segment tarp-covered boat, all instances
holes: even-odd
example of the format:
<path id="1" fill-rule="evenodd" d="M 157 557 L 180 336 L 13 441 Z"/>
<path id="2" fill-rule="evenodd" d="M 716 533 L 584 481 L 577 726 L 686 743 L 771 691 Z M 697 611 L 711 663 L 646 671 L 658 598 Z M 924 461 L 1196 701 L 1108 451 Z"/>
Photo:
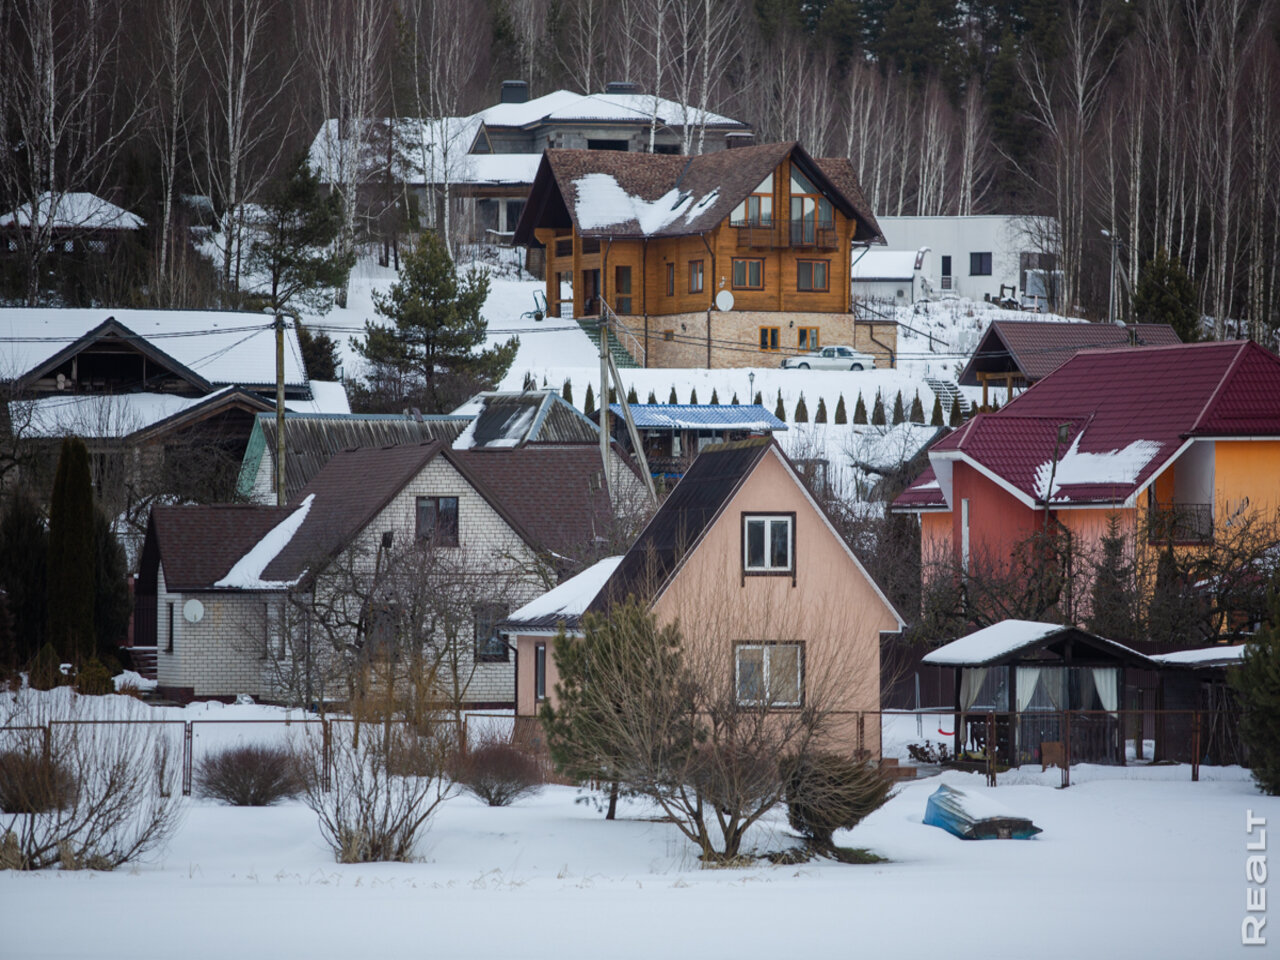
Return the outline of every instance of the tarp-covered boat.
<path id="1" fill-rule="evenodd" d="M 941 785 L 928 799 L 923 823 L 944 829 L 962 839 L 1028 839 L 1043 831 L 1028 819 L 1011 814 L 1000 804 L 986 797 L 968 793 L 947 785 Z"/>

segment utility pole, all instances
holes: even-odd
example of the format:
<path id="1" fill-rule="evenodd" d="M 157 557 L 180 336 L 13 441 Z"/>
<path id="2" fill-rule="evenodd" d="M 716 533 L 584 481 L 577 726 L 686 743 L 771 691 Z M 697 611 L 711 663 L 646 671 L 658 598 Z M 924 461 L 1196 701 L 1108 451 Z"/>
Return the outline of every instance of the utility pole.
<path id="1" fill-rule="evenodd" d="M 1108 323 L 1116 324 L 1116 284 L 1119 238 L 1104 228 L 1101 232 L 1104 237 L 1108 238 L 1111 248 L 1109 294 Z"/>
<path id="2" fill-rule="evenodd" d="M 284 506 L 286 502 L 285 463 L 285 432 L 284 317 L 282 313 L 277 312 L 275 317 L 276 363 L 276 431 L 277 435 L 275 463 L 277 506 Z"/>

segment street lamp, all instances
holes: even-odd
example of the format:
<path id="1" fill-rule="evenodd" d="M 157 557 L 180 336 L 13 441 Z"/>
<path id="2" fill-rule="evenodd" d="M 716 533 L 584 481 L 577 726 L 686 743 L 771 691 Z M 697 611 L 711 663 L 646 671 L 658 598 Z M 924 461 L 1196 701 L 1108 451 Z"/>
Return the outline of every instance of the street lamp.
<path id="1" fill-rule="evenodd" d="M 755 375 L 754 371 L 750 371 L 748 376 L 749 378 L 749 399 L 748 403 L 754 404 L 754 383 Z"/>
<path id="2" fill-rule="evenodd" d="M 1119 238 L 1106 229 L 1102 229 L 1101 234 L 1109 240 L 1111 248 L 1108 321 L 1114 324 L 1118 323 L 1115 313 L 1117 265 L 1118 249 L 1120 242 Z"/>

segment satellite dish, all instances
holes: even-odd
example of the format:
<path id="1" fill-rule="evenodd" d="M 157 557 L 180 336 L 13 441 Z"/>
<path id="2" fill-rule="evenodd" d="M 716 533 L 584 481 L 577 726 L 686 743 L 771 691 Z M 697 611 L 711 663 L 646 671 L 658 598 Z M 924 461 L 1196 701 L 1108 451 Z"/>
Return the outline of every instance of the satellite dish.
<path id="1" fill-rule="evenodd" d="M 204 607 L 201 601 L 192 597 L 186 601 L 183 606 L 183 615 L 185 620 L 191 623 L 197 623 L 202 620 L 204 613 Z"/>
<path id="2" fill-rule="evenodd" d="M 715 304 L 718 310 L 722 312 L 727 312 L 732 310 L 734 306 L 734 296 L 730 290 L 725 289 L 718 292 L 715 298 Z"/>

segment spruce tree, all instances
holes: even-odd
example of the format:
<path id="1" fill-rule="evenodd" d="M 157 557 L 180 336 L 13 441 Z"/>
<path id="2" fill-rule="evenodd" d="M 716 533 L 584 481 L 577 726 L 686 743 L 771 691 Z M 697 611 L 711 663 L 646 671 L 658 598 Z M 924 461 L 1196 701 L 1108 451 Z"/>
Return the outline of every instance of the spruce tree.
<path id="1" fill-rule="evenodd" d="M 797 423 L 808 423 L 808 413 L 804 398 L 803 392 L 801 392 L 795 409 L 794 420 Z"/>
<path id="2" fill-rule="evenodd" d="M 670 391 L 667 403 L 670 405 L 678 405 L 679 401 L 674 384 L 673 384 Z"/>
<path id="3" fill-rule="evenodd" d="M 562 389 L 562 397 L 566 403 L 573 405 L 573 393 L 571 381 L 570 379 L 565 379 Z"/>
<path id="4" fill-rule="evenodd" d="M 712 405 L 719 405 L 720 402 L 718 396 L 717 390 L 713 386 L 713 391 L 711 396 L 710 403 Z"/>
<path id="5" fill-rule="evenodd" d="M 523 378 L 521 390 L 525 392 L 531 391 L 536 389 L 536 380 L 532 373 L 532 372 L 527 371 Z"/>
<path id="6" fill-rule="evenodd" d="M 779 388 L 774 414 L 778 420 L 785 422 L 786 418 L 786 414 L 782 396 L 780 389 Z"/>
<path id="7" fill-rule="evenodd" d="M 876 426 L 882 426 L 886 425 L 886 421 L 883 398 L 878 390 L 876 396 L 874 403 L 870 423 Z"/>
<path id="8" fill-rule="evenodd" d="M 616 388 L 611 385 L 608 390 L 608 403 L 611 405 L 617 404 L 617 395 Z"/>
<path id="9" fill-rule="evenodd" d="M 753 403 L 754 405 L 763 406 L 763 400 L 761 391 L 757 391 L 754 398 Z"/>
<path id="10" fill-rule="evenodd" d="M 906 419 L 901 391 L 898 391 L 895 398 L 892 415 L 892 423 L 895 425 L 903 423 Z"/>
<path id="11" fill-rule="evenodd" d="M 689 404 L 694 405 L 698 404 L 696 389 L 696 387 L 691 389 Z"/>
<path id="12" fill-rule="evenodd" d="M 110 521 L 100 509 L 94 509 L 94 549 L 95 571 L 94 619 L 96 635 L 96 651 L 99 658 L 114 655 L 115 650 L 126 642 L 132 605 L 127 582 L 128 572 L 125 553 L 111 528 Z"/>
<path id="13" fill-rule="evenodd" d="M 1107 531 L 1100 539 L 1101 554 L 1094 566 L 1090 608 L 1087 626 L 1091 632 L 1108 639 L 1126 642 L 1136 638 L 1136 621 L 1137 595 L 1133 564 L 1126 554 L 1126 541 L 1117 515 L 1113 514 L 1108 519 Z"/>
<path id="14" fill-rule="evenodd" d="M 651 389 L 649 392 L 648 397 L 646 403 L 649 405 L 656 405 L 657 403 L 655 392 Z"/>
<path id="15" fill-rule="evenodd" d="M 585 415 L 589 416 L 595 412 L 595 399 L 592 385 L 589 381 L 585 397 L 583 410 Z"/>
<path id="16" fill-rule="evenodd" d="M 1160 248 L 1153 259 L 1143 266 L 1132 302 L 1133 317 L 1139 322 L 1169 324 L 1185 343 L 1195 342 L 1201 338 L 1200 315 L 1195 287 L 1179 260 L 1170 256 L 1164 248 Z"/>
<path id="17" fill-rule="evenodd" d="M 921 400 L 917 391 L 915 394 L 911 407 L 909 417 L 910 422 L 916 424 L 924 424 L 924 414 Z"/>
<path id="18" fill-rule="evenodd" d="M 94 656 L 95 632 L 94 617 L 95 597 L 94 508 L 87 449 L 82 439 L 68 436 L 62 443 L 50 504 L 48 572 L 48 639 L 61 657 L 78 665 Z"/>
<path id="19" fill-rule="evenodd" d="M 942 407 L 941 398 L 940 394 L 936 394 L 929 421 L 931 426 L 939 427 L 945 425 L 944 417 Z"/>
<path id="20" fill-rule="evenodd" d="M 961 425 L 963 421 L 963 411 L 960 399 L 956 398 L 951 404 L 949 412 L 948 425 L 953 428 Z"/>
<path id="21" fill-rule="evenodd" d="M 740 405 L 739 401 L 738 396 L 735 391 L 732 396 L 731 401 L 731 405 L 736 406 Z"/>
<path id="22" fill-rule="evenodd" d="M 834 423 L 838 425 L 843 425 L 847 423 L 847 414 L 845 402 L 842 393 L 838 396 L 838 401 L 834 417 Z"/>
<path id="23" fill-rule="evenodd" d="M 1240 735 L 1247 748 L 1252 775 L 1260 790 L 1270 795 L 1280 794 L 1280 725 L 1275 718 L 1280 717 L 1280 582 L 1274 582 L 1270 589 L 1269 620 L 1246 644 L 1243 663 L 1238 669 L 1228 672 L 1241 708 Z"/>
<path id="24" fill-rule="evenodd" d="M 338 381 L 338 368 L 342 365 L 338 345 L 326 332 L 311 333 L 301 321 L 294 320 L 294 325 L 303 364 L 307 377 L 312 380 L 329 381 Z"/>
<path id="25" fill-rule="evenodd" d="M 0 588 L 6 598 L 13 629 L 18 664 L 27 664 L 44 643 L 48 612 L 48 532 L 41 511 L 29 493 L 15 487 L 8 498 L 0 524 Z"/>
<path id="26" fill-rule="evenodd" d="M 630 405 L 638 405 L 639 403 L 638 396 L 634 385 L 631 385 L 627 393 L 626 402 Z"/>
<path id="27" fill-rule="evenodd" d="M 860 392 L 855 407 L 853 422 L 855 424 L 866 425 L 868 422 L 868 415 L 864 400 Z"/>
<path id="28" fill-rule="evenodd" d="M 825 399 L 820 396 L 818 405 L 814 420 L 815 423 L 827 423 L 827 411 L 825 405 Z"/>

